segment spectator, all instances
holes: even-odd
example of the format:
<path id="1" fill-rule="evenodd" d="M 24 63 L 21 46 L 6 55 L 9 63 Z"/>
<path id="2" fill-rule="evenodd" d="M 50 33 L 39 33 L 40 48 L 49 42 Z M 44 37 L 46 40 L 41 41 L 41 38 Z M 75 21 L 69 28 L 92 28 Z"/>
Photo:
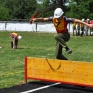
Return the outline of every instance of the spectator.
<path id="1" fill-rule="evenodd" d="M 73 26 L 73 37 L 75 35 L 74 32 L 76 32 L 76 23 L 74 21 Z"/>
<path id="2" fill-rule="evenodd" d="M 85 35 L 84 34 L 84 24 L 81 23 L 80 25 L 81 29 L 82 33 L 81 31 L 81 36 Z M 82 19 L 83 23 L 85 20 L 86 19 Z"/>
<path id="3" fill-rule="evenodd" d="M 79 36 L 80 34 L 80 24 L 81 23 L 77 22 L 77 29 L 76 36 Z"/>
<path id="4" fill-rule="evenodd" d="M 89 33 L 90 28 L 86 26 L 86 36 L 88 36 L 88 31 Z M 87 18 L 86 23 L 90 24 L 90 19 L 88 19 Z"/>

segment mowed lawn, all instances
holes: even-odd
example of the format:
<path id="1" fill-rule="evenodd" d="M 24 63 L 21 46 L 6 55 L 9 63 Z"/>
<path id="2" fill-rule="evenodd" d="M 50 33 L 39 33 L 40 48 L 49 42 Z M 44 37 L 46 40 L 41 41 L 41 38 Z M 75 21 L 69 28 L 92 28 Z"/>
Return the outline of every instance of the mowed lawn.
<path id="1" fill-rule="evenodd" d="M 19 48 L 15 50 L 11 48 L 11 40 L 9 36 L 10 32 L 6 31 L 0 31 L 0 45 L 2 45 L 2 48 L 0 50 L 0 88 L 10 87 L 15 85 L 20 84 L 24 82 L 24 57 L 27 56 L 33 57 L 46 58 L 55 59 L 55 54 L 56 42 L 54 38 L 54 36 L 57 34 L 55 33 L 49 33 L 31 32 L 17 32 L 18 34 L 22 36 L 22 38 L 19 42 L 18 47 Z M 64 48 L 63 53 L 69 60 L 75 61 L 79 61 L 84 62 L 84 61 L 89 62 L 93 62 L 93 37 L 91 36 L 82 36 L 84 37 L 78 36 L 72 36 L 71 34 L 71 38 L 69 42 L 67 42 L 67 44 L 73 51 L 73 53 L 71 54 L 67 54 Z"/>

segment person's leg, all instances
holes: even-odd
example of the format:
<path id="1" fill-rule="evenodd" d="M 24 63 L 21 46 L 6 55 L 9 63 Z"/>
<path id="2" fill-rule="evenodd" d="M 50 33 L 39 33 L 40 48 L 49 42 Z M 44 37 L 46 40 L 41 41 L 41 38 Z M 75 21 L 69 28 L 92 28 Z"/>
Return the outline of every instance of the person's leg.
<path id="1" fill-rule="evenodd" d="M 82 33 L 81 34 L 82 37 L 84 34 L 84 25 L 81 29 Z"/>
<path id="2" fill-rule="evenodd" d="M 86 27 L 86 36 L 88 36 L 88 29 L 90 28 Z"/>
<path id="3" fill-rule="evenodd" d="M 62 51 L 63 47 L 58 43 L 60 42 L 57 42 L 56 47 L 56 58 L 62 60 L 69 60 L 64 56 L 62 55 Z"/>
<path id="4" fill-rule="evenodd" d="M 82 37 L 84 34 L 84 27 L 82 31 Z"/>
<path id="5" fill-rule="evenodd" d="M 74 32 L 75 28 L 73 25 L 73 35 L 74 37 Z"/>
<path id="6" fill-rule="evenodd" d="M 11 48 L 13 48 L 13 41 L 11 41 Z"/>
<path id="7" fill-rule="evenodd" d="M 57 34 L 55 37 L 56 41 L 57 41 L 63 46 L 61 47 L 65 47 L 63 48 L 67 47 L 65 39 L 66 39 L 66 35 L 61 33 Z"/>
<path id="8" fill-rule="evenodd" d="M 15 38 L 13 38 L 13 49 L 17 48 L 16 47 L 15 42 Z"/>
<path id="9" fill-rule="evenodd" d="M 67 53 L 70 54 L 72 53 L 72 50 L 69 49 L 66 43 L 68 40 L 69 42 L 70 36 L 70 34 L 68 33 L 62 33 L 64 34 L 60 33 L 55 36 L 56 41 L 58 41 L 62 47 L 66 49 Z"/>
<path id="10" fill-rule="evenodd" d="M 78 37 L 80 34 L 80 29 L 78 29 Z"/>
<path id="11" fill-rule="evenodd" d="M 15 45 L 17 50 L 18 40 L 19 39 L 15 40 Z"/>
<path id="12" fill-rule="evenodd" d="M 82 30 L 81 35 L 82 37 L 83 35 L 83 27 L 81 27 L 81 32 Z"/>

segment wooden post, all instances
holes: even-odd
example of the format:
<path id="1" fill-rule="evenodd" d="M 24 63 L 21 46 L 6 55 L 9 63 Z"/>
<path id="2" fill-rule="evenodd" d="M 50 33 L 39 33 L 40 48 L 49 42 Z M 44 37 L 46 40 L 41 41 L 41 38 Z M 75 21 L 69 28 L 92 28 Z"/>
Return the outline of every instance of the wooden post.
<path id="1" fill-rule="evenodd" d="M 36 23 L 36 33 L 37 31 L 37 21 Z"/>
<path id="2" fill-rule="evenodd" d="M 27 83 L 27 57 L 25 57 L 24 60 L 24 83 Z"/>

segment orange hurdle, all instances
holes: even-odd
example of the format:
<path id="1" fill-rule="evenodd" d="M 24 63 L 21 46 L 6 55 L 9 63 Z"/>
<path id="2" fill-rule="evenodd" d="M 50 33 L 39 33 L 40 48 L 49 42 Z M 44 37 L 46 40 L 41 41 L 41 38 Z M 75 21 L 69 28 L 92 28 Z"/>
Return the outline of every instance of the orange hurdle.
<path id="1" fill-rule="evenodd" d="M 93 63 L 91 62 L 81 62 L 77 61 L 61 60 L 53 59 L 39 58 L 29 57 L 25 57 L 25 72 L 24 77 L 25 75 L 24 81 L 27 82 L 27 79 L 44 80 L 42 81 L 58 82 L 68 84 L 78 85 L 80 86 L 84 86 L 93 87 Z"/>

